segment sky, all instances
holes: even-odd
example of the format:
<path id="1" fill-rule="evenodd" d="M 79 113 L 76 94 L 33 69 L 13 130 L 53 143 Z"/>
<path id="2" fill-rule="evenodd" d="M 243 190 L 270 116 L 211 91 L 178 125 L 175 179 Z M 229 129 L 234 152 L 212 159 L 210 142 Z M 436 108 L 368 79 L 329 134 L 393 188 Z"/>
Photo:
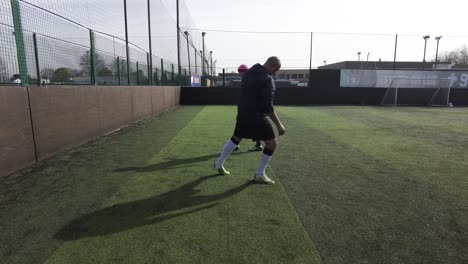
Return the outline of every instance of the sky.
<path id="1" fill-rule="evenodd" d="M 254 0 L 221 1 L 211 0 L 191 0 L 186 3 L 199 27 L 219 28 L 233 30 L 274 31 L 318 31 L 347 32 L 403 34 L 419 34 L 423 32 L 435 34 L 445 32 L 452 34 L 466 34 L 464 27 L 468 5 L 466 1 L 456 0 L 436 1 L 432 0 L 420 1 L 397 0 L 389 1 L 367 0 L 329 0 L 325 1 L 309 0 L 291 0 L 287 1 L 271 0 Z M 206 14 L 211 12 L 212 16 Z"/>
<path id="2" fill-rule="evenodd" d="M 277 55 L 283 58 L 283 67 L 309 67 L 310 33 L 294 34 L 273 34 L 223 33 L 215 30 L 234 31 L 277 32 L 313 32 L 312 47 L 313 68 L 323 65 L 325 60 L 328 64 L 346 60 L 358 60 L 357 52 L 361 52 L 360 60 L 366 60 L 369 53 L 369 61 L 384 60 L 393 61 L 395 45 L 395 34 L 399 34 L 397 46 L 397 61 L 423 61 L 425 43 L 422 35 L 431 35 L 426 44 L 426 61 L 435 57 L 437 43 L 434 36 L 443 36 L 439 43 L 439 53 L 457 48 L 468 43 L 468 37 L 454 37 L 458 36 L 468 36 L 466 25 L 466 14 L 468 10 L 468 1 L 454 0 L 437 1 L 431 0 L 421 1 L 399 0 L 388 1 L 368 0 L 319 0 L 291 0 L 287 1 L 271 0 L 239 0 L 235 1 L 203 0 L 189 0 L 186 4 L 197 27 L 207 32 L 205 39 L 213 50 L 214 57 L 220 67 L 233 67 L 244 62 L 250 64 L 264 61 L 268 55 Z"/>
<path id="3" fill-rule="evenodd" d="M 433 0 L 420 1 L 402 0 L 384 1 L 372 0 L 281 0 L 180 0 L 180 19 L 181 31 L 188 31 L 192 47 L 187 51 L 185 37 L 181 37 L 181 65 L 188 66 L 188 52 L 194 65 L 194 50 L 202 50 L 202 31 L 206 32 L 205 41 L 206 52 L 213 51 L 213 59 L 219 73 L 225 67 L 228 72 L 235 71 L 240 64 L 251 65 L 264 62 L 269 56 L 276 55 L 282 60 L 282 68 L 308 68 L 312 49 L 312 68 L 336 62 L 362 60 L 370 67 L 377 61 L 394 61 L 396 33 L 398 35 L 396 61 L 422 61 L 424 56 L 427 61 L 434 60 L 437 47 L 435 36 L 441 36 L 438 55 L 468 45 L 468 30 L 466 26 L 466 14 L 468 10 L 468 1 L 456 0 L 437 1 Z M 123 0 L 23 0 L 21 4 L 24 27 L 31 32 L 35 32 L 85 45 L 89 42 L 89 32 L 85 29 L 41 11 L 27 4 L 31 3 L 61 15 L 96 31 L 100 31 L 125 39 Z M 154 55 L 177 64 L 176 0 L 151 0 L 152 43 Z M 149 48 L 147 20 L 147 0 L 127 0 L 129 35 L 130 42 L 137 45 L 131 47 L 131 59 L 145 61 Z M 117 40 L 113 42 L 98 35 L 96 39 L 96 47 L 119 56 L 125 56 L 124 42 Z M 2 23 L 10 24 L 9 0 L 0 0 Z M 423 35 L 431 35 L 428 41 L 424 43 Z M 81 55 L 76 55 L 74 65 Z"/>

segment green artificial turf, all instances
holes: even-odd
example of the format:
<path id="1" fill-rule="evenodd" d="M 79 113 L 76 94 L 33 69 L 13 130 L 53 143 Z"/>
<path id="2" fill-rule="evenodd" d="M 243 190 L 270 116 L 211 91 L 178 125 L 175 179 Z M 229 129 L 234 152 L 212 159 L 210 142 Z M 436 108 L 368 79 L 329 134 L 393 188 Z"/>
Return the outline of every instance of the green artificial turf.
<path id="1" fill-rule="evenodd" d="M 87 144 L 42 163 L 39 167 L 24 171 L 8 177 L 0 178 L 0 241 L 0 258 L 7 263 L 43 263 L 63 242 L 53 237 L 57 231 L 69 221 L 89 212 L 102 208 L 102 202 L 116 192 L 119 188 L 133 177 L 133 173 L 113 173 L 114 169 L 123 166 L 144 166 L 150 157 L 157 154 L 202 108 L 197 106 L 192 108 L 181 108 L 176 111 L 151 118 L 125 129 Z"/>
<path id="2" fill-rule="evenodd" d="M 319 257 L 311 241 L 281 184 L 271 186 L 256 184 L 251 181 L 261 154 L 246 152 L 249 143 L 227 161 L 226 166 L 233 173 L 229 176 L 219 176 L 210 168 L 226 140 L 230 138 L 235 120 L 235 107 L 182 107 L 177 111 L 149 120 L 138 126 L 91 144 L 77 155 L 67 158 L 70 154 L 44 165 L 34 173 L 8 178 L 2 186 L 2 210 L 8 216 L 2 219 L 1 226 L 8 230 L 6 244 L 1 243 L 2 256 L 8 260 L 21 262 L 72 263 L 319 263 Z M 27 193 L 28 199 L 13 196 L 11 188 Z M 36 184 L 21 184 L 31 180 L 26 177 L 37 177 Z M 155 141 L 161 141 L 158 147 L 153 146 Z M 273 170 L 269 170 L 270 175 L 275 178 Z M 18 250 L 25 252 L 28 256 L 21 255 Z M 44 183 L 37 184 L 43 178 Z"/>
<path id="3" fill-rule="evenodd" d="M 400 108 L 396 111 L 390 108 L 356 107 L 283 107 L 278 111 L 288 130 L 272 163 L 273 168 L 290 196 L 324 263 L 468 263 L 468 148 L 468 109 L 444 109 Z"/>
<path id="4" fill-rule="evenodd" d="M 236 110 L 234 106 L 185 107 L 154 117 L 51 159 L 34 168 L 0 179 L 0 258 L 2 263 L 304 263 L 468 263 L 468 109 L 389 108 L 345 106 L 339 107 L 276 107 L 288 132 L 281 138 L 267 172 L 278 183 L 272 186 L 254 184 L 251 179 L 260 159 L 260 153 L 247 151 L 254 143 L 249 140 L 242 141 L 239 151 L 230 156 L 225 165 L 232 175 L 219 176 L 210 167 L 233 130 Z"/>

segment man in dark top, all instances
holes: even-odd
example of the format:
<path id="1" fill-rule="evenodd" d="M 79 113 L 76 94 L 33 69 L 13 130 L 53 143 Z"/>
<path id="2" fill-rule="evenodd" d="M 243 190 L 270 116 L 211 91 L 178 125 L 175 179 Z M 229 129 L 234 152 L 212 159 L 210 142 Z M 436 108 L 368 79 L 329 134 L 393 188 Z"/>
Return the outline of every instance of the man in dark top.
<path id="1" fill-rule="evenodd" d="M 231 174 L 224 167 L 224 162 L 243 138 L 249 138 L 253 140 L 261 140 L 265 142 L 265 147 L 262 154 L 260 164 L 254 176 L 254 180 L 261 183 L 274 184 L 274 181 L 267 177 L 265 170 L 270 160 L 277 145 L 277 140 L 272 127 L 266 116 L 268 116 L 276 126 L 279 135 L 285 134 L 285 128 L 279 119 L 273 107 L 273 100 L 275 89 L 274 82 L 272 76 L 281 68 L 281 61 L 276 57 L 270 57 L 263 65 L 257 64 L 252 67 L 243 75 L 241 85 L 241 96 L 238 107 L 237 121 L 233 136 L 224 145 L 223 150 L 220 156 L 213 166 L 220 174 L 226 175 Z"/>
<path id="2" fill-rule="evenodd" d="M 252 147 L 247 150 L 251 152 L 254 151 L 261 151 L 263 150 L 263 146 L 261 144 L 260 140 L 253 140 L 256 142 L 255 146 Z M 241 76 L 248 71 L 249 67 L 245 64 L 241 64 L 238 68 L 238 72 Z M 234 150 L 235 151 L 239 150 L 239 146 L 238 144 Z"/>

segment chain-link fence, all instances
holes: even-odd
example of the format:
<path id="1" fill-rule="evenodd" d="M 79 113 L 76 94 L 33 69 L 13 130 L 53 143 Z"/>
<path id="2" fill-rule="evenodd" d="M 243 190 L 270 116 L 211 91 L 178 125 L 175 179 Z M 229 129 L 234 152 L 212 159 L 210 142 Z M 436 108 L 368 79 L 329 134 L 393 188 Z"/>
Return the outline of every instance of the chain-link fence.
<path id="1" fill-rule="evenodd" d="M 208 75 L 202 71 L 202 47 L 198 38 L 194 35 L 186 39 L 187 35 L 180 31 L 180 71 L 178 63 L 177 26 L 176 20 L 161 0 L 150 0 L 114 1 L 109 0 L 88 2 L 72 2 L 36 0 L 0 0 L 0 42 L 0 84 L 22 84 L 127 85 L 190 85 L 190 74 Z M 182 4 L 181 20 L 191 22 L 191 18 L 184 20 L 184 16 L 190 16 L 184 2 Z M 187 53 L 186 44 L 192 49 Z M 184 24 L 190 26 L 194 24 Z"/>
<path id="2" fill-rule="evenodd" d="M 18 82 L 17 78 L 19 75 L 18 63 L 17 59 L 17 52 L 16 48 L 12 13 L 12 9 L 10 1 L 2 0 L 0 2 L 0 83 L 14 83 Z"/>
<path id="3" fill-rule="evenodd" d="M 66 2 L 58 0 L 0 0 L 0 41 L 0 83 L 65 84 L 128 85 L 152 85 L 193 84 L 210 85 L 220 83 L 222 71 L 235 74 L 240 64 L 252 65 L 264 62 L 269 56 L 276 55 L 282 60 L 282 68 L 274 78 L 288 81 L 293 86 L 307 86 L 310 69 L 347 69 L 436 70 L 467 68 L 468 56 L 468 36 L 434 36 L 423 38 L 424 34 L 417 35 L 375 34 L 320 32 L 256 32 L 197 29 L 185 1 L 179 1 L 180 31 L 175 18 L 175 1 L 151 0 L 114 1 L 110 0 L 77 2 Z M 224 75 L 225 84 L 230 83 Z M 209 47 L 217 47 L 214 51 Z"/>

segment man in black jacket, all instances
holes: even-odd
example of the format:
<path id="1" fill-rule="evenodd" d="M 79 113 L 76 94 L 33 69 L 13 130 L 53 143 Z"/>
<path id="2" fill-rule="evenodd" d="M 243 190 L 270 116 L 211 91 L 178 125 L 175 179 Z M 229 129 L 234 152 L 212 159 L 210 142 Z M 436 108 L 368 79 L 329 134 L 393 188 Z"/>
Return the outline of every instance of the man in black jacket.
<path id="1" fill-rule="evenodd" d="M 276 57 L 270 57 L 263 65 L 257 64 L 252 67 L 243 75 L 241 85 L 241 96 L 238 108 L 237 121 L 233 136 L 224 145 L 223 150 L 220 156 L 213 166 L 219 173 L 224 175 L 231 174 L 224 167 L 224 162 L 243 138 L 249 138 L 253 140 L 261 140 L 265 142 L 265 147 L 263 151 L 260 164 L 254 176 L 254 180 L 261 183 L 274 184 L 274 181 L 267 177 L 265 170 L 270 160 L 277 145 L 277 140 L 272 127 L 267 118 L 267 116 L 271 119 L 276 126 L 279 135 L 285 134 L 285 128 L 279 119 L 273 107 L 273 100 L 275 89 L 274 81 L 272 77 L 281 67 L 281 61 Z"/>

